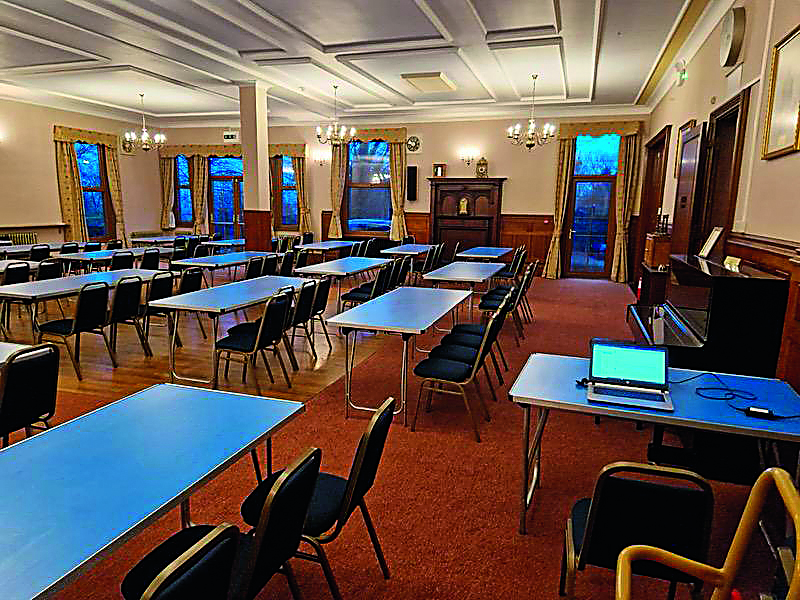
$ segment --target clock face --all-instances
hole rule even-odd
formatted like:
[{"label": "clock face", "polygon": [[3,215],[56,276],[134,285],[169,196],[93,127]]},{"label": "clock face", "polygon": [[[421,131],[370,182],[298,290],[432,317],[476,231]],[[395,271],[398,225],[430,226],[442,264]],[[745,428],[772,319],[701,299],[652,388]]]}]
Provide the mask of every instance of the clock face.
[{"label": "clock face", "polygon": [[407,150],[410,152],[416,152],[420,149],[421,145],[420,139],[416,136],[411,136],[407,139],[406,144]]},{"label": "clock face", "polygon": [[483,158],[477,162],[476,167],[476,177],[488,177],[488,161],[484,158]]},{"label": "clock face", "polygon": [[726,13],[721,24],[720,47],[720,66],[725,67],[734,66],[739,57],[743,41],[745,24],[745,15],[744,8],[738,7],[730,10]]}]

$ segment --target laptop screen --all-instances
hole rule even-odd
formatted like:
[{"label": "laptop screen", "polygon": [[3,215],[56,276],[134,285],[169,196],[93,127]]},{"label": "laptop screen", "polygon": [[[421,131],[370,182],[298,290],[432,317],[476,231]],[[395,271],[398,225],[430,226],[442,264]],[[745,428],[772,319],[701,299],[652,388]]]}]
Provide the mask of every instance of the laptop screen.
[{"label": "laptop screen", "polygon": [[590,373],[589,379],[593,382],[637,386],[664,390],[668,388],[667,377],[667,351],[666,347],[650,346],[642,346],[627,342],[621,342],[599,339],[592,339],[591,344]]}]

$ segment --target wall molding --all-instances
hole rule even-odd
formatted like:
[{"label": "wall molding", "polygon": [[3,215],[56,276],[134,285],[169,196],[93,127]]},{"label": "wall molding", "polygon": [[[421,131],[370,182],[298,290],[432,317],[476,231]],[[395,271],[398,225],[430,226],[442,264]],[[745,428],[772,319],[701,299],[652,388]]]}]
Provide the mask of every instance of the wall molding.
[{"label": "wall molding", "polygon": [[793,265],[790,261],[797,258],[800,253],[800,243],[791,241],[745,233],[731,232],[725,240],[725,254],[738,257],[760,269],[787,277],[792,271]]}]

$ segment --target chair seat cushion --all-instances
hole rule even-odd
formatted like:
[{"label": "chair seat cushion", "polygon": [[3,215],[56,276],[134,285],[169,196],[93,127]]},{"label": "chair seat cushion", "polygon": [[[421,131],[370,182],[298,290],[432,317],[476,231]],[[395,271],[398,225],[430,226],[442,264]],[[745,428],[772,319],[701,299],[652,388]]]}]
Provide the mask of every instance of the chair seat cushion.
[{"label": "chair seat cushion", "polygon": [[484,311],[495,310],[499,307],[503,300],[503,297],[491,297],[487,298],[484,296],[481,300],[478,306],[479,310]]},{"label": "chair seat cushion", "polygon": [[499,278],[503,278],[507,279],[514,278],[514,273],[507,268],[504,268],[497,272],[494,276],[494,277]]},{"label": "chair seat cushion", "polygon": [[441,358],[427,358],[420,362],[414,369],[414,374],[419,377],[426,378],[430,378],[454,382],[461,382],[467,379],[472,369],[472,365],[457,361]]},{"label": "chair seat cushion", "polygon": [[479,348],[484,334],[478,335],[467,333],[456,332],[447,334],[441,339],[440,344],[465,346],[473,348]]},{"label": "chair seat cushion", "polygon": [[244,333],[250,333],[254,336],[257,331],[258,327],[260,324],[260,318],[254,321],[248,322],[240,323],[231,327],[227,331],[228,335],[237,334],[235,335],[240,335]]},{"label": "chair seat cushion", "polygon": [[[319,536],[331,529],[335,524],[340,512],[347,485],[347,479],[328,473],[320,472],[316,482],[314,491],[304,526],[304,533],[311,536]],[[245,523],[254,527],[258,524],[262,508],[273,485],[283,470],[271,474],[260,483],[247,497],[243,502],[241,508],[241,513]]]},{"label": "chair seat cushion", "polygon": [[513,286],[509,284],[502,284],[495,286],[492,291],[506,291],[504,292],[510,291]]},{"label": "chair seat cushion", "polygon": [[452,344],[442,344],[433,348],[428,356],[432,358],[452,360],[472,365],[477,357],[478,353],[478,349],[472,347]]},{"label": "chair seat cushion", "polygon": [[573,544],[575,551],[575,555],[578,556],[582,547],[591,503],[591,498],[582,498],[575,503],[570,514],[570,519],[572,523],[572,530]]},{"label": "chair seat cushion", "polygon": [[468,334],[472,335],[483,336],[485,332],[485,326],[481,324],[475,323],[464,323],[460,324],[456,324],[452,329],[452,333],[461,334]]},{"label": "chair seat cushion", "polygon": [[356,302],[362,302],[366,301],[370,299],[371,293],[356,289],[345,293],[341,296],[342,301],[349,302],[351,301]]},{"label": "chair seat cushion", "polygon": [[69,318],[54,320],[39,324],[38,329],[42,332],[47,333],[51,333],[64,336],[71,334],[73,326],[73,319]]},{"label": "chair seat cushion", "polygon": [[217,341],[216,346],[218,350],[229,350],[241,352],[251,352],[254,348],[257,332],[254,328],[253,330],[248,329],[246,330],[241,330],[237,332],[231,333]]}]

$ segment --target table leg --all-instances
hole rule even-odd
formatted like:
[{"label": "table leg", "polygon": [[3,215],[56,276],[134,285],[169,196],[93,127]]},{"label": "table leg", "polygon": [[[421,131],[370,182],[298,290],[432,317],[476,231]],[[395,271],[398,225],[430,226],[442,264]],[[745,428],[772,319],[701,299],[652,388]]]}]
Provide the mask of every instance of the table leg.
[{"label": "table leg", "polygon": [[408,415],[407,404],[407,390],[408,368],[408,353],[410,334],[403,334],[403,348],[402,357],[401,380],[401,406],[397,409],[403,411],[403,416],[404,426],[408,426],[407,419]]},{"label": "table leg", "polygon": [[[205,384],[211,384],[213,389],[217,387],[217,378],[214,372],[214,362],[219,322],[215,315],[209,315],[211,319],[212,327],[211,367],[212,371],[212,376],[208,379],[193,378],[179,375],[176,370],[175,363],[175,355],[177,334],[178,330],[180,311],[174,311],[174,319],[172,322],[172,336],[169,348],[170,370],[170,382],[174,383],[177,380]],[[172,312],[167,314],[168,322],[171,318]]]},{"label": "table leg", "polygon": [[[349,349],[349,336],[350,330],[343,328],[342,327],[341,332],[344,336],[345,340],[345,411],[345,417],[349,419],[349,410],[351,402],[351,392],[350,388],[351,384],[351,378],[352,368],[349,357],[350,356]],[[355,339],[354,344],[355,346]]]},{"label": "table leg", "polygon": [[531,405],[523,405],[523,442],[522,446],[523,458],[523,465],[519,527],[519,534],[527,534],[526,521],[527,511],[532,503],[535,490],[540,485],[541,453],[541,445],[543,433],[549,413],[549,409],[537,408],[537,420],[532,440],[530,435],[531,425]]},{"label": "table leg", "polygon": [[343,277],[338,277],[337,280],[338,291],[337,310],[337,314],[342,313],[342,299],[341,301],[342,293],[342,281]]},{"label": "table leg", "polygon": [[191,522],[190,509],[190,503],[188,498],[181,502],[180,506],[180,510],[181,528],[185,529],[192,526],[194,524]]}]

